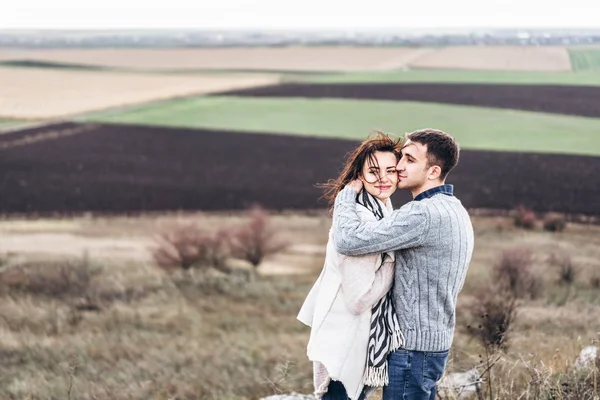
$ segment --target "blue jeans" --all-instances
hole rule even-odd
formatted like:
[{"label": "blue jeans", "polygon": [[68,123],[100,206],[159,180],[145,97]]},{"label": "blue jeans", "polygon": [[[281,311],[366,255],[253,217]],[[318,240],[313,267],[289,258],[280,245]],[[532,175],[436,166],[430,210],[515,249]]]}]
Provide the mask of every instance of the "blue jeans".
[{"label": "blue jeans", "polygon": [[448,356],[449,351],[433,352],[410,351],[401,349],[389,354],[388,359],[389,385],[383,387],[383,400],[435,400],[436,396],[436,384],[443,374]]}]

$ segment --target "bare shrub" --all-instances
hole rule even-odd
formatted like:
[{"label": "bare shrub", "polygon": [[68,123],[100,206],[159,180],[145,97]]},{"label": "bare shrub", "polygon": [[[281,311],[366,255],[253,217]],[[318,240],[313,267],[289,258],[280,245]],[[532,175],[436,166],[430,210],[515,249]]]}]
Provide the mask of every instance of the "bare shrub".
[{"label": "bare shrub", "polygon": [[6,293],[22,293],[34,295],[52,297],[61,299],[85,297],[89,291],[93,278],[101,271],[97,268],[92,266],[86,256],[80,259],[37,262],[29,262],[18,264],[4,270],[0,274],[0,285]]},{"label": "bare shrub", "polygon": [[287,244],[277,238],[278,232],[270,225],[269,217],[265,210],[258,206],[254,206],[248,212],[249,221],[246,226],[237,229],[233,235],[231,243],[232,253],[234,257],[250,262],[254,267],[258,266],[266,256],[279,252],[285,248]]},{"label": "bare shrub", "polygon": [[511,293],[517,298],[535,298],[539,295],[541,288],[541,280],[533,271],[532,267],[533,253],[530,248],[522,247],[509,249],[502,252],[499,259],[495,265],[493,271],[496,282],[503,288]]},{"label": "bare shrub", "polygon": [[152,251],[155,262],[161,268],[168,271],[172,271],[176,269],[182,269],[214,267],[223,271],[228,271],[225,264],[226,260],[230,254],[231,243],[230,238],[232,233],[224,228],[219,230],[213,234],[208,233],[203,230],[196,224],[183,224],[163,233],[158,237],[156,246]]},{"label": "bare shrub", "polygon": [[543,226],[546,231],[555,232],[561,232],[565,230],[566,224],[566,219],[563,214],[555,213],[549,213],[544,217]]},{"label": "bare shrub", "polygon": [[558,269],[558,280],[560,284],[569,285],[574,284],[578,272],[572,261],[570,254],[564,251],[555,251],[550,255],[549,259],[549,263],[554,266]]},{"label": "bare shrub", "polygon": [[590,279],[590,286],[595,289],[600,289],[600,273],[597,272],[593,274]]},{"label": "bare shrub", "polygon": [[517,300],[513,293],[498,285],[480,287],[477,297],[480,301],[473,305],[472,313],[477,319],[468,327],[469,333],[478,338],[488,353],[492,353],[498,350],[506,350],[508,347],[508,342],[507,335],[516,317],[518,306]]},{"label": "bare shrub", "polygon": [[202,251],[204,247],[203,242],[207,239],[205,234],[196,224],[183,224],[161,234],[157,240],[157,247],[153,249],[152,253],[155,261],[159,267],[166,270],[170,270],[178,268],[188,269],[201,261],[204,257]]},{"label": "bare shrub", "polygon": [[220,228],[213,234],[208,236],[205,242],[205,259],[207,264],[223,272],[231,273],[231,269],[227,268],[226,261],[231,256],[231,251],[233,231],[228,228]]},{"label": "bare shrub", "polygon": [[530,230],[535,228],[536,222],[536,215],[532,210],[527,208],[520,204],[514,211],[514,222],[515,226],[521,228]]}]

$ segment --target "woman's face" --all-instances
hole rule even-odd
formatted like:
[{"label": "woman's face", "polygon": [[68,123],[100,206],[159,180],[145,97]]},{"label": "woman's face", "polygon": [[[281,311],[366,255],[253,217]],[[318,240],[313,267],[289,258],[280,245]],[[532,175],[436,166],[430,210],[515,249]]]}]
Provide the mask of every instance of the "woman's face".
[{"label": "woman's face", "polygon": [[397,159],[393,152],[384,152],[376,151],[374,154],[374,163],[367,160],[363,166],[361,177],[365,190],[378,199],[384,202],[394,193],[397,187],[398,177],[396,167]]}]

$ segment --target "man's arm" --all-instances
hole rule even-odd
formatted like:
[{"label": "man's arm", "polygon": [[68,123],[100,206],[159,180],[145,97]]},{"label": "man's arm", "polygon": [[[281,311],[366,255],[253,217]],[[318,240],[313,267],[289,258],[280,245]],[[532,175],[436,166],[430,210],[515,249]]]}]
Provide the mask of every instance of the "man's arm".
[{"label": "man's arm", "polygon": [[419,246],[424,240],[429,228],[429,220],[425,209],[419,202],[412,202],[395,211],[391,215],[380,220],[372,222],[362,221],[359,217],[356,210],[356,193],[351,187],[346,187],[337,195],[334,206],[333,225],[333,235],[334,243],[338,252],[345,255],[359,255],[410,248]]}]

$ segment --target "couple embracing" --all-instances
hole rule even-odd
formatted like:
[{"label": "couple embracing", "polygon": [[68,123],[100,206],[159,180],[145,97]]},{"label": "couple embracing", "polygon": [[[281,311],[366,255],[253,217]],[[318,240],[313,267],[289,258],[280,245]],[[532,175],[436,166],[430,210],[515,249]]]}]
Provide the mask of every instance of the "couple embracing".
[{"label": "couple embracing", "polygon": [[[454,138],[441,130],[425,129],[410,133],[402,140],[393,140],[382,132],[367,139],[350,154],[341,175],[327,184],[325,195],[333,207],[333,223],[329,236],[323,270],[308,295],[298,315],[300,321],[312,328],[306,354],[313,363],[315,394],[319,400],[364,400],[378,387],[383,387],[383,400],[433,400],[436,396],[436,383],[443,375],[454,332],[457,295],[462,288],[473,251],[474,240],[471,222],[468,213],[453,193],[453,186],[445,183],[447,175],[458,163],[459,147]],[[411,192],[414,199],[395,211],[389,198],[397,188]]]}]

